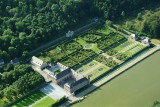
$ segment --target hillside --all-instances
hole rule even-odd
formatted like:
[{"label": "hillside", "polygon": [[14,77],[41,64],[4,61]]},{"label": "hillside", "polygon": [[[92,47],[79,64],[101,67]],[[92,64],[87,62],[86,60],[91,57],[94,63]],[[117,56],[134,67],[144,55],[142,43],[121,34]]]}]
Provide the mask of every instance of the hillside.
[{"label": "hillside", "polygon": [[8,61],[13,58],[22,56],[25,57],[29,54],[30,51],[51,40],[57,38],[65,32],[70,29],[72,30],[82,22],[84,22],[95,17],[99,17],[101,18],[113,20],[126,14],[131,11],[135,9],[141,8],[156,2],[157,2],[158,4],[159,0],[145,0],[145,2],[142,0],[105,0],[90,0],[92,1],[84,0],[0,0],[0,59],[5,59],[3,60]]}]

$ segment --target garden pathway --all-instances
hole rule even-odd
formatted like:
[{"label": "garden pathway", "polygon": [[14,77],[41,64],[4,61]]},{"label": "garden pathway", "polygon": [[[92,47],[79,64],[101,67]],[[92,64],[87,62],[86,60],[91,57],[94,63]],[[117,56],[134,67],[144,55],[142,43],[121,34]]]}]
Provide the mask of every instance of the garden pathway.
[{"label": "garden pathway", "polygon": [[104,53],[100,54],[104,56],[107,58],[108,58],[112,57],[114,61],[115,61],[120,64],[121,62],[122,64],[122,61],[117,59],[116,57],[109,56],[108,54]]}]

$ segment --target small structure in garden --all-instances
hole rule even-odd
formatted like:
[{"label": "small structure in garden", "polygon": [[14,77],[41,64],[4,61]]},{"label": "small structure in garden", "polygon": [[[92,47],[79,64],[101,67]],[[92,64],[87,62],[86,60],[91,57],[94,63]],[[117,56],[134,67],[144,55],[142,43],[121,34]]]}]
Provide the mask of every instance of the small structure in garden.
[{"label": "small structure in garden", "polygon": [[129,38],[132,40],[136,41],[137,39],[136,35],[135,34],[131,34]]},{"label": "small structure in garden", "polygon": [[150,42],[149,38],[146,38],[141,41],[141,42],[147,46],[150,46]]},{"label": "small structure in garden", "polygon": [[0,59],[0,66],[4,65],[4,60],[2,59]]},{"label": "small structure in garden", "polygon": [[66,33],[66,37],[72,37],[74,35],[74,31],[70,31],[70,30]]},{"label": "small structure in garden", "polygon": [[40,59],[34,56],[33,56],[31,60],[31,64],[41,69],[42,69],[48,66],[48,64]]},{"label": "small structure in garden", "polygon": [[19,58],[16,58],[11,60],[11,64],[15,65],[13,66],[20,64]]}]

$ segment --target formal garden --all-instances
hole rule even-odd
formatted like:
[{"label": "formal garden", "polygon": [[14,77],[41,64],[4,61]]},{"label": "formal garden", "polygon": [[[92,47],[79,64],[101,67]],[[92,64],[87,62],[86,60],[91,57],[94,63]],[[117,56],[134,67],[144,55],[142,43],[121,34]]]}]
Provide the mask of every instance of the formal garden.
[{"label": "formal garden", "polygon": [[[80,35],[68,41],[57,46],[48,52],[44,52],[40,57],[46,61],[45,59],[47,59],[47,61],[55,62],[59,62],[65,65],[66,66],[70,67],[78,72],[79,72],[87,77],[90,77],[91,81],[95,79],[101,75],[109,71],[125,61],[132,56],[145,48],[145,46],[138,42],[129,40],[129,39],[115,32],[110,30],[106,27],[105,26],[101,26],[101,27],[96,28],[86,33]],[[92,71],[90,73],[89,69],[90,70]]]}]

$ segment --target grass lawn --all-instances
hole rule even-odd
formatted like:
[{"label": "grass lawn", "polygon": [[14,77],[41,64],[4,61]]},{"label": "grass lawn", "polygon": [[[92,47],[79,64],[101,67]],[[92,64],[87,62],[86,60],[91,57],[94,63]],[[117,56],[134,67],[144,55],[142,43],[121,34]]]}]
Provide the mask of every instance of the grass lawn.
[{"label": "grass lawn", "polygon": [[90,75],[90,81],[92,81],[101,75],[110,70],[110,68],[106,66],[100,66],[100,67],[93,71],[88,74],[87,74],[86,78],[87,77]]},{"label": "grass lawn", "polygon": [[102,33],[103,33],[107,35],[111,33],[111,32],[113,32],[106,27],[104,26],[100,29],[96,31]]},{"label": "grass lawn", "polygon": [[156,44],[160,44],[160,40],[158,39],[151,39],[151,43],[152,42]]},{"label": "grass lawn", "polygon": [[91,49],[92,50],[96,53],[98,53],[102,51],[103,50],[101,50],[97,47],[97,43],[96,45],[95,43]]},{"label": "grass lawn", "polygon": [[50,106],[50,105],[55,103],[56,101],[49,97],[44,98],[42,101],[41,101],[32,106],[33,107],[46,107]]},{"label": "grass lawn", "polygon": [[[96,46],[98,45],[93,43],[92,47],[90,49],[94,51],[96,53],[100,52],[101,50]],[[78,39],[77,42],[80,43],[83,47],[87,47],[85,46],[89,45],[87,42],[81,39]]]},{"label": "grass lawn", "polygon": [[120,51],[132,44],[135,42],[129,40],[125,42],[115,48],[115,50]]},{"label": "grass lawn", "polygon": [[25,105],[25,107],[30,105],[34,103],[45,96],[47,95],[42,92],[38,90],[39,91],[37,91],[25,98],[14,104],[12,107],[24,107]]},{"label": "grass lawn", "polygon": [[124,53],[127,55],[131,56],[137,53],[143,49],[145,48],[145,46],[138,44],[134,47],[133,47]]},{"label": "grass lawn", "polygon": [[96,61],[92,61],[88,63],[77,70],[77,72],[83,73],[84,72],[97,65],[98,63]]},{"label": "grass lawn", "polygon": [[85,46],[89,44],[85,41],[81,39],[77,39],[76,41],[84,47]]}]

